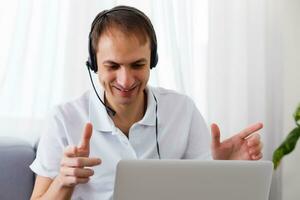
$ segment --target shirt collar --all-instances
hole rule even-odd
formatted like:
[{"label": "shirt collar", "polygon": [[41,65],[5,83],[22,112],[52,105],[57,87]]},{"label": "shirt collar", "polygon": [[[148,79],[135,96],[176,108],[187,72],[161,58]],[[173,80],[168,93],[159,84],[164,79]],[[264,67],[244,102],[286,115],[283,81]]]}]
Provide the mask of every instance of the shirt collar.
[{"label": "shirt collar", "polygon": [[[102,105],[94,91],[91,91],[90,94],[89,105],[90,121],[93,125],[94,129],[99,131],[102,132],[113,132],[116,128],[112,120],[108,114],[105,107]],[[151,89],[152,88],[148,86],[147,88],[146,86],[147,102],[147,107],[146,112],[143,118],[138,122],[136,123],[149,126],[155,126],[156,120],[156,102],[154,98],[154,95]],[[99,96],[103,101],[104,99],[104,90],[98,88],[97,92],[98,92]]]},{"label": "shirt collar", "polygon": [[[93,125],[94,129],[103,132],[113,132],[113,131],[115,128],[114,124],[112,120],[107,113],[106,108],[102,104],[98,98],[95,92],[92,90],[90,93],[89,107],[90,119],[90,120]],[[97,91],[101,99],[104,100],[104,93],[103,89],[102,89],[97,90]]]},{"label": "shirt collar", "polygon": [[146,86],[147,102],[147,107],[146,112],[144,116],[138,123],[139,124],[147,125],[150,126],[154,126],[156,122],[156,102],[154,98],[154,94],[151,87],[149,85],[147,88]]}]

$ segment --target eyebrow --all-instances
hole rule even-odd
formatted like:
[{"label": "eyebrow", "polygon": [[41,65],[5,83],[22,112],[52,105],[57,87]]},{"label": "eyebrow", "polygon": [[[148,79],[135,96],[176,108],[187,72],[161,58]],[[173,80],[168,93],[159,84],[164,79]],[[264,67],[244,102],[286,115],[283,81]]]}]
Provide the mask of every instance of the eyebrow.
[{"label": "eyebrow", "polygon": [[[106,60],[102,63],[104,64],[119,65],[123,63],[118,63],[114,61],[110,60]],[[147,62],[147,59],[146,58],[142,58],[140,59],[139,59],[135,61],[134,61],[131,63],[129,64],[133,64],[143,62]]]}]

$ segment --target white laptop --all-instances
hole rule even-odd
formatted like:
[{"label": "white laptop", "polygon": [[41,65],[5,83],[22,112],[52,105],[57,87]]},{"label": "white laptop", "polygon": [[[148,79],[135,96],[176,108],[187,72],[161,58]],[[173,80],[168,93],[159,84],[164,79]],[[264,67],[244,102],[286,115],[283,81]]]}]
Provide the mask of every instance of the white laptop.
[{"label": "white laptop", "polygon": [[124,160],[119,162],[117,168],[114,192],[114,200],[267,200],[269,195],[273,169],[273,164],[269,161],[209,161],[187,160]]}]

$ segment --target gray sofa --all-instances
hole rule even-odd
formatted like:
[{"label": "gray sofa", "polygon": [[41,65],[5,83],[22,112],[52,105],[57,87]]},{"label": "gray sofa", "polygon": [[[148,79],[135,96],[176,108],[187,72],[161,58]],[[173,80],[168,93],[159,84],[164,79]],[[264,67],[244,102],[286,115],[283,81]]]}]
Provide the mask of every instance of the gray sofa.
[{"label": "gray sofa", "polygon": [[0,200],[26,200],[30,199],[33,187],[34,181],[34,173],[30,170],[29,166],[35,158],[35,148],[30,144],[25,141],[16,138],[8,137],[0,137]]}]

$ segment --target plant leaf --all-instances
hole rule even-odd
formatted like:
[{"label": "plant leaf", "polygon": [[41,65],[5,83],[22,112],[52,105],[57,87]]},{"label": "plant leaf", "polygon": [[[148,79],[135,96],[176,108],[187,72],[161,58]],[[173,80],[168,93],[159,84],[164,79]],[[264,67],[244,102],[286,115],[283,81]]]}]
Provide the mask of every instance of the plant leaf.
[{"label": "plant leaf", "polygon": [[273,155],[273,159],[274,169],[276,169],[279,165],[282,158],[286,155],[293,151],[295,147],[300,136],[300,127],[296,127],[291,131],[281,145],[274,151]]},{"label": "plant leaf", "polygon": [[300,126],[300,104],[299,104],[294,114],[294,118],[296,123],[299,128]]}]

